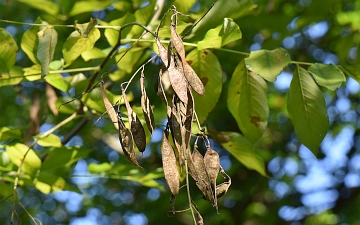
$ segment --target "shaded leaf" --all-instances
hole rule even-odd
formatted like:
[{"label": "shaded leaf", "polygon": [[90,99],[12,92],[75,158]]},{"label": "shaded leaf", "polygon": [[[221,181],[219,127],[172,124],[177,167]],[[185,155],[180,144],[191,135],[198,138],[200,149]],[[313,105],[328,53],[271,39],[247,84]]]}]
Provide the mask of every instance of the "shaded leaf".
[{"label": "shaded leaf", "polygon": [[339,66],[340,69],[349,76],[356,80],[359,84],[360,82],[360,65],[355,65],[351,66]]},{"label": "shaded leaf", "polygon": [[66,67],[72,64],[81,54],[81,53],[85,51],[93,48],[95,43],[100,37],[100,32],[97,28],[93,28],[90,32],[87,38],[82,37],[80,33],[77,31],[72,32],[65,42],[62,50],[65,61],[65,63],[67,63],[63,66]]},{"label": "shaded leaf", "polygon": [[[84,95],[81,99],[82,102],[87,106],[97,111],[97,112],[102,113],[106,111],[106,109],[103,102],[103,99],[100,88],[95,88],[86,95]],[[111,92],[107,90],[105,90],[105,93],[108,99],[113,106],[117,100],[120,99],[120,95],[115,95]],[[131,94],[129,94],[128,93],[127,98],[129,101],[133,100],[134,96]],[[120,104],[122,104],[125,102],[121,101],[120,100]]]},{"label": "shaded leaf", "polygon": [[337,68],[337,66],[330,64],[327,65],[323,64],[315,63],[308,68],[308,72],[310,72],[314,77],[316,82],[321,86],[323,86],[331,90],[335,90],[339,87],[340,87],[342,83],[346,81],[346,79],[344,75],[341,70]]},{"label": "shaded leaf", "polygon": [[117,130],[119,129],[118,125],[118,121],[117,114],[112,104],[109,100],[106,95],[105,89],[103,85],[103,81],[100,81],[100,88],[103,102],[106,109],[107,114],[109,115],[110,119],[114,125]]},{"label": "shaded leaf", "polygon": [[4,28],[0,28],[0,73],[4,72],[8,73],[14,65],[16,60],[16,55],[18,50],[18,46],[13,38]]},{"label": "shaded leaf", "polygon": [[49,65],[52,60],[54,55],[55,49],[57,43],[58,35],[56,31],[53,26],[49,25],[47,25],[47,26],[37,33],[38,38],[39,42],[37,53],[37,57],[41,63],[41,74],[42,78],[48,74],[49,70]]},{"label": "shaded leaf", "polygon": [[288,97],[287,106],[289,114],[293,122],[296,135],[300,142],[308,148],[315,154],[318,152],[319,147],[329,128],[329,123],[327,115],[326,104],[322,93],[314,80],[306,70],[298,66],[297,66],[291,83]]},{"label": "shaded leaf", "polygon": [[224,18],[223,24],[222,25],[208,31],[202,41],[199,41],[197,46],[199,50],[207,48],[220,48],[225,45],[234,41],[238,40],[242,38],[242,34],[239,27],[232,19],[228,18]]},{"label": "shaded leaf", "polygon": [[245,58],[245,62],[247,69],[261,76],[265,79],[271,82],[275,81],[277,76],[282,72],[283,68],[287,66],[291,61],[290,55],[284,48],[278,48],[270,51],[268,50],[260,50],[251,52],[248,58]]},{"label": "shaded leaf", "polygon": [[98,0],[92,0],[88,1],[76,1],[76,2],[69,13],[69,16],[74,16],[82,13],[95,11],[99,11],[104,9],[110,5],[111,5],[112,1],[110,0],[96,1]]},{"label": "shaded leaf", "polygon": [[236,159],[246,167],[250,169],[254,170],[260,173],[261,175],[266,176],[265,167],[264,161],[256,151],[254,147],[245,137],[238,133],[234,132],[221,132],[221,134],[227,136],[227,140],[229,140],[230,141],[220,143],[223,147],[227,149]]},{"label": "shaded leaf", "polygon": [[71,87],[71,85],[63,78],[61,74],[50,74],[45,77],[46,82],[50,84],[54,87],[64,92],[68,92]]},{"label": "shaded leaf", "polygon": [[68,190],[77,192],[81,192],[76,188],[74,188],[68,185],[64,178],[61,177],[47,171],[41,171],[39,175],[35,180],[35,187],[40,191],[45,194],[47,194],[61,190]]},{"label": "shaded leaf", "polygon": [[248,71],[243,60],[236,67],[229,84],[227,102],[229,110],[237,122],[238,126],[243,134],[249,141],[253,143],[260,139],[266,128],[269,115],[269,110],[267,100],[267,86],[265,81],[258,75]]},{"label": "shaded leaf", "polygon": [[[40,169],[41,165],[41,161],[40,159],[32,149],[29,149],[29,147],[25,145],[20,143],[17,143],[13,145],[7,145],[6,148],[6,152],[7,152],[10,159],[15,165],[19,167],[22,162],[23,162],[21,169],[24,173],[34,176],[39,168]],[[25,159],[24,160],[25,153],[26,155]]]},{"label": "shaded leaf", "polygon": [[0,142],[4,142],[9,140],[12,139],[21,139],[22,135],[21,134],[21,130],[17,129],[15,129],[7,127],[1,127],[0,130]]},{"label": "shaded leaf", "polygon": [[162,157],[162,161],[165,179],[169,187],[171,192],[174,197],[178,195],[180,183],[180,177],[179,172],[177,168],[176,159],[174,151],[171,145],[168,140],[168,132],[165,130],[163,134],[163,142],[161,147]]},{"label": "shaded leaf", "polygon": [[19,2],[22,2],[30,6],[30,7],[38,9],[44,11],[49,14],[53,16],[57,16],[58,12],[59,14],[59,9],[57,5],[58,4],[56,4],[50,0],[19,0]]},{"label": "shaded leaf", "polygon": [[[37,53],[39,41],[37,34],[39,30],[39,27],[37,26],[32,26],[31,28],[24,32],[24,33],[21,39],[21,47],[22,49],[29,58],[34,64],[40,64],[40,62],[37,57]],[[37,24],[41,24],[42,22],[41,18],[39,16],[34,23]]]},{"label": "shaded leaf", "polygon": [[202,82],[205,88],[205,92],[204,96],[194,95],[195,106],[202,106],[196,108],[197,115],[200,123],[203,123],[206,119],[208,115],[216,105],[221,93],[222,89],[222,71],[221,66],[216,56],[211,51],[205,50],[198,51],[195,49],[187,55],[186,59],[189,64],[194,70]]},{"label": "shaded leaf", "polygon": [[[137,48],[133,47],[129,52],[128,49],[129,48],[123,48],[118,51],[119,52],[116,56],[115,54],[115,59],[120,70],[124,71],[129,74],[130,73],[132,72],[136,64],[139,63],[140,59],[144,56],[144,53],[143,48]],[[122,56],[126,53],[126,54],[123,58]],[[125,52],[128,51],[127,53]]]},{"label": "shaded leaf", "polygon": [[148,97],[146,91],[144,83],[144,75],[142,71],[140,79],[140,87],[142,95],[141,96],[141,103],[142,109],[147,126],[151,134],[154,132],[155,124],[154,114]]},{"label": "shaded leaf", "polygon": [[[114,29],[110,28],[106,28],[104,34],[108,42],[111,46],[115,46],[117,43],[119,35],[119,30]],[[122,17],[118,19],[114,20],[109,23],[109,26],[122,26],[128,23],[136,21],[135,18],[136,17],[132,14],[128,13]],[[122,38],[125,38],[130,31],[130,29],[124,29],[122,32]]]},{"label": "shaded leaf", "polygon": [[[154,13],[156,12],[155,8],[157,0],[149,0],[146,5],[143,5],[143,7],[139,7],[134,13],[136,23],[137,22],[144,25],[145,26],[149,25],[150,21],[153,17]],[[134,37],[143,33],[144,29],[138,26],[132,26],[131,31],[129,35],[129,37]]]}]

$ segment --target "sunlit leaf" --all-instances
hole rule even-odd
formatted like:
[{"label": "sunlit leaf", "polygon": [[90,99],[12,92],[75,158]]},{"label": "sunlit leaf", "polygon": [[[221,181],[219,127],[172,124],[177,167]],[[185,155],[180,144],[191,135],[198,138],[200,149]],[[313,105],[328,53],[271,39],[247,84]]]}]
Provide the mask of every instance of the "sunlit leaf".
[{"label": "sunlit leaf", "polygon": [[[141,7],[136,10],[134,14],[136,22],[137,22],[146,26],[148,25],[153,16],[155,12],[155,5],[157,1],[155,0],[150,0],[146,2],[148,3],[145,7]],[[131,29],[129,37],[134,37],[135,34],[136,36],[142,33],[143,33],[144,29],[138,26],[134,26]]]},{"label": "sunlit leaf", "polygon": [[88,61],[94,59],[99,59],[106,58],[106,57],[109,53],[111,50],[111,48],[101,49],[95,47],[93,48],[88,50],[81,53],[81,55],[84,60],[84,61]]},{"label": "sunlit leaf", "polygon": [[95,18],[90,18],[90,20],[89,22],[84,24],[80,24],[76,22],[74,25],[74,28],[80,33],[82,37],[87,38],[92,29],[98,24],[98,20]]},{"label": "sunlit leaf", "polygon": [[100,37],[100,32],[97,28],[93,28],[95,29],[92,29],[87,38],[82,37],[80,33],[77,31],[72,32],[65,42],[62,50],[66,65],[63,67],[66,67],[72,64],[81,54],[81,53],[94,47],[95,43]]},{"label": "sunlit leaf", "polygon": [[221,132],[220,134],[226,137],[226,141],[219,141],[223,147],[229,151],[236,159],[249,169],[255,170],[261,174],[261,175],[266,176],[264,160],[261,157],[257,152],[253,145],[244,137],[241,134],[233,132]]},{"label": "sunlit leaf", "polygon": [[329,124],[324,97],[322,93],[312,77],[306,70],[298,66],[297,66],[295,71],[293,77],[290,87],[287,104],[288,104],[288,111],[294,125],[295,133],[300,142],[308,148],[315,154],[317,153],[319,146],[329,129]]},{"label": "sunlit leaf", "polygon": [[134,66],[138,63],[140,58],[142,57],[144,53],[142,48],[133,48],[129,51],[126,54],[121,60],[120,59],[125,53],[128,49],[127,48],[123,48],[121,49],[120,49],[118,54],[115,57],[116,61],[119,61],[117,64],[119,68],[127,73],[131,73],[134,68]]},{"label": "sunlit leaf", "polygon": [[261,76],[265,79],[271,82],[275,81],[277,76],[282,72],[283,68],[287,66],[291,61],[290,55],[284,48],[278,48],[270,51],[268,50],[260,50],[251,52],[249,57],[245,58],[245,62],[247,69]]},{"label": "sunlit leaf", "polygon": [[[34,175],[41,166],[41,161],[40,159],[32,149],[29,149],[29,147],[25,145],[20,143],[17,143],[13,145],[7,145],[6,148],[6,152],[7,152],[10,159],[15,165],[19,167],[21,163],[22,164],[21,171],[30,175]],[[25,153],[26,155],[25,159],[24,160]]]},{"label": "sunlit leaf", "polygon": [[360,65],[355,65],[351,66],[339,66],[340,69],[346,74],[354,79],[359,83],[360,83]]},{"label": "sunlit leaf", "polygon": [[0,130],[0,142],[7,141],[11,139],[21,139],[21,130],[17,129],[13,129],[8,127],[1,127]]},{"label": "sunlit leaf", "polygon": [[15,85],[21,82],[24,78],[24,74],[21,67],[17,66],[13,66],[8,74],[0,74],[0,87],[3,86]]},{"label": "sunlit leaf", "polygon": [[106,172],[112,169],[113,167],[113,165],[109,163],[105,162],[104,163],[98,164],[94,163],[90,163],[88,166],[88,171],[93,174],[98,173]]},{"label": "sunlit leaf", "polygon": [[198,51],[195,49],[187,55],[186,59],[189,64],[194,70],[201,80],[204,85],[205,89],[205,94],[202,96],[195,94],[194,95],[195,106],[202,106],[200,107],[196,107],[196,110],[200,123],[204,122],[208,115],[216,105],[221,93],[222,89],[222,71],[221,66],[217,58],[211,51],[205,50]]},{"label": "sunlit leaf", "polygon": [[99,1],[95,0],[91,0],[89,1],[76,1],[76,2],[69,13],[69,16],[72,16],[87,12],[98,11],[102,10],[111,5],[112,1],[113,0],[107,0]]},{"label": "sunlit leaf", "polygon": [[[71,114],[78,110],[78,109],[80,106],[80,102],[79,100],[75,100],[70,102],[68,101],[73,100],[71,97],[59,97],[55,104],[58,109],[58,112],[61,113],[67,114]],[[70,103],[65,104],[63,104],[67,102],[69,102]],[[64,105],[61,105],[62,104]]]},{"label": "sunlit leaf", "polygon": [[238,40],[242,38],[242,34],[239,27],[232,19],[228,18],[224,18],[224,21],[222,25],[208,31],[202,41],[198,42],[198,49],[213,48],[220,48],[225,45],[234,41]]},{"label": "sunlit leaf", "polygon": [[61,147],[62,144],[61,143],[60,139],[57,135],[51,134],[48,135],[44,137],[40,134],[34,137],[37,141],[37,145],[38,144],[44,147]]},{"label": "sunlit leaf", "polygon": [[47,83],[51,84],[51,85],[59,90],[64,91],[62,92],[67,92],[70,88],[71,87],[69,83],[60,75],[62,74],[51,74],[47,76],[46,75],[45,79],[47,82]]},{"label": "sunlit leaf", "polygon": [[16,60],[16,55],[18,50],[18,46],[13,38],[4,28],[0,28],[0,73],[3,72],[9,72],[14,65]]},{"label": "sunlit leaf", "polygon": [[196,0],[175,0],[172,4],[176,6],[176,8],[179,12],[186,13],[191,9],[191,7],[195,4]]},{"label": "sunlit leaf", "polygon": [[[110,28],[106,28],[104,34],[108,42],[111,46],[115,46],[118,40],[119,34],[119,30],[114,29]],[[122,26],[125,24],[136,21],[135,20],[135,16],[133,14],[127,13],[122,17],[118,19],[114,20],[109,23],[109,26]],[[130,31],[132,29],[128,28],[122,31],[122,38],[125,38]]]},{"label": "sunlit leaf", "polygon": [[47,25],[47,26],[37,33],[38,39],[39,40],[37,53],[37,57],[41,63],[41,73],[42,77],[46,76],[48,73],[49,69],[49,65],[52,60],[54,55],[55,49],[57,43],[58,35],[56,31],[53,26],[49,25]]},{"label": "sunlit leaf", "polygon": [[337,68],[337,66],[330,64],[327,65],[323,64],[315,63],[308,68],[308,72],[310,72],[314,77],[316,82],[321,86],[323,86],[331,90],[335,90],[339,87],[340,87],[342,83],[346,81],[346,79],[344,75],[341,70]]},{"label": "sunlit leaf", "polygon": [[[24,33],[21,40],[21,47],[22,49],[29,58],[34,64],[40,64],[40,62],[37,57],[37,53],[39,41],[37,34],[39,31],[39,26],[32,26],[31,28],[24,32]],[[39,16],[36,21],[33,23],[37,24],[41,24],[42,22],[41,18]]]},{"label": "sunlit leaf", "polygon": [[76,188],[69,186],[66,181],[63,177],[57,176],[57,175],[47,171],[41,171],[39,175],[40,176],[37,176],[34,182],[35,182],[35,187],[40,191],[45,194],[49,194],[49,193],[58,191],[63,190],[68,190],[77,192],[81,192]]},{"label": "sunlit leaf", "polygon": [[57,5],[57,4],[50,0],[19,0],[17,1],[22,2],[30,6],[30,7],[38,9],[44,11],[49,14],[55,16],[59,13],[59,9]]},{"label": "sunlit leaf", "polygon": [[239,64],[236,68],[233,74],[229,85],[227,103],[230,111],[234,117],[243,135],[252,143],[253,143],[260,139],[267,125],[267,121],[269,116],[269,110],[267,100],[267,86],[263,78],[258,75],[251,72],[249,73],[243,60]]}]

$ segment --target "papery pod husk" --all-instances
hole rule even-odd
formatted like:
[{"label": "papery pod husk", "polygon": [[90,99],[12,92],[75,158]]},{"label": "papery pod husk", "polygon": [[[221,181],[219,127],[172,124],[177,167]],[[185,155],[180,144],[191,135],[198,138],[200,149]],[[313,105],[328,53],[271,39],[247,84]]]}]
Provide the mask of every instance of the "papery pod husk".
[{"label": "papery pod husk", "polygon": [[122,89],[122,93],[127,111],[128,113],[128,117],[130,126],[130,130],[134,139],[134,141],[140,152],[144,152],[146,148],[146,136],[145,131],[140,120],[136,114],[132,109],[126,97],[126,95],[124,89]]},{"label": "papery pod husk", "polygon": [[196,92],[201,95],[205,94],[205,89],[203,84],[200,79],[192,68],[187,62],[185,56],[185,49],[182,40],[178,35],[176,31],[176,27],[173,23],[170,27],[171,33],[171,37],[170,42],[172,47],[173,45],[180,57],[179,60],[182,64],[182,71],[186,79],[190,85],[194,90]]},{"label": "papery pod husk", "polygon": [[194,147],[194,150],[192,154],[192,158],[197,175],[197,179],[196,184],[206,198],[204,199],[208,200],[217,210],[217,200],[215,200],[214,194],[214,190],[212,190],[212,186],[208,175],[206,169],[204,162],[203,156],[201,154],[197,149],[197,147]]},{"label": "papery pod husk", "polygon": [[176,107],[173,105],[171,108],[171,113],[169,119],[168,117],[169,122],[169,126],[171,131],[171,134],[173,138],[175,146],[178,152],[179,163],[181,167],[184,163],[184,158],[182,148],[182,138],[183,140],[182,133],[182,128],[181,121],[179,117],[177,110],[176,112]]},{"label": "papery pod husk", "polygon": [[113,106],[108,99],[106,95],[105,90],[102,79],[100,82],[100,88],[104,105],[110,118],[113,123],[115,128],[118,130],[119,130],[119,128],[117,114]]},{"label": "papery pod husk", "polygon": [[162,161],[165,179],[173,196],[173,198],[175,198],[179,192],[180,182],[180,176],[179,172],[177,168],[176,157],[173,149],[171,145],[168,140],[168,132],[165,130],[163,134],[163,141],[161,149],[162,155]]},{"label": "papery pod husk", "polygon": [[216,195],[217,197],[216,190],[216,183],[217,177],[219,173],[220,167],[220,159],[218,153],[214,150],[209,147],[211,146],[208,146],[204,157],[204,161],[205,167],[211,183],[211,187],[213,191],[214,201],[215,199],[215,204],[217,207],[217,200]]},{"label": "papery pod husk", "polygon": [[168,102],[166,97],[165,92],[163,87],[161,78],[163,73],[162,74],[162,70],[160,67],[158,79],[157,90],[157,94],[164,103],[168,106]]},{"label": "papery pod husk", "polygon": [[186,110],[183,122],[183,135],[185,142],[185,147],[188,148],[191,138],[191,134],[193,121],[194,113],[194,101],[192,93],[190,89],[188,89],[188,102],[186,105]]},{"label": "papery pod husk", "polygon": [[127,128],[126,127],[120,116],[121,115],[116,116],[118,117],[119,134],[119,138],[120,142],[123,152],[127,159],[135,165],[140,168],[142,168],[138,163],[137,161],[135,152],[134,147],[134,142],[133,137],[131,131]]},{"label": "papery pod husk", "polygon": [[144,84],[144,76],[142,72],[140,79],[140,86],[142,95],[141,96],[141,103],[142,109],[147,126],[151,134],[154,132],[155,123],[153,111],[148,97],[146,91]]},{"label": "papery pod husk", "polygon": [[186,103],[188,101],[187,96],[187,87],[188,85],[183,73],[183,71],[179,71],[176,67],[174,57],[176,56],[172,54],[171,51],[166,50],[164,46],[163,46],[158,38],[155,38],[159,51],[160,57],[167,68],[168,70],[170,83],[174,91],[177,95],[181,101]]}]

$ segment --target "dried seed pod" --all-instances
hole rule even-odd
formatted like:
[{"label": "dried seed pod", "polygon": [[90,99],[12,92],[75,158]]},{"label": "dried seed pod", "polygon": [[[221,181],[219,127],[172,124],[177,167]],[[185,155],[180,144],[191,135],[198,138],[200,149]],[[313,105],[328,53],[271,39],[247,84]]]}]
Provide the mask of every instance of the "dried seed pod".
[{"label": "dried seed pod", "polygon": [[183,122],[184,126],[183,127],[184,134],[183,135],[185,141],[185,145],[187,149],[188,147],[190,142],[191,136],[192,127],[194,112],[194,101],[192,93],[190,89],[188,89],[188,102],[186,105],[186,110],[185,119]]},{"label": "dried seed pod", "polygon": [[139,150],[141,152],[145,151],[146,145],[146,135],[143,127],[140,120],[136,114],[132,109],[126,97],[126,95],[124,89],[122,89],[122,93],[127,111],[128,113],[129,122],[130,126],[130,130],[134,138],[135,143]]},{"label": "dried seed pod", "polygon": [[168,118],[170,130],[171,130],[171,134],[173,138],[175,145],[178,151],[179,162],[180,166],[182,166],[184,162],[184,158],[182,148],[182,138],[183,140],[182,133],[182,128],[181,121],[179,117],[178,113],[175,107],[175,105],[174,104],[171,108],[171,111],[170,118]]},{"label": "dried seed pod", "polygon": [[159,50],[160,57],[165,65],[168,69],[169,75],[169,79],[172,87],[177,95],[181,101],[186,103],[188,101],[187,96],[187,87],[188,85],[186,80],[183,74],[183,71],[180,71],[176,68],[175,61],[173,58],[174,55],[171,54],[171,52],[167,51],[158,38],[156,38],[156,42]]},{"label": "dried seed pod", "polygon": [[214,195],[214,190],[212,190],[212,186],[208,175],[206,169],[203,157],[197,149],[197,145],[194,145],[194,150],[192,154],[192,158],[197,175],[198,182],[196,180],[196,184],[198,187],[202,192],[205,197],[206,201],[207,199],[217,210],[217,203],[216,199]]},{"label": "dried seed pod", "polygon": [[176,158],[172,147],[168,140],[168,132],[165,130],[163,134],[163,141],[161,149],[162,153],[162,160],[165,179],[167,183],[174,198],[176,197],[179,191],[180,181],[180,177],[179,172],[177,168],[176,162]]},{"label": "dried seed pod", "polygon": [[162,83],[162,78],[161,80],[162,74],[162,69],[160,68],[159,72],[158,81],[157,90],[157,94],[166,105],[168,105],[168,103],[165,93]]},{"label": "dried seed pod", "polygon": [[102,79],[100,82],[100,88],[104,105],[110,118],[114,125],[117,130],[119,130],[117,114],[113,106],[108,99],[106,95],[105,90]]},{"label": "dried seed pod", "polygon": [[212,189],[216,207],[217,209],[216,186],[216,180],[219,173],[220,167],[220,159],[218,153],[212,149],[208,145],[204,158],[204,162],[207,173],[208,174]]},{"label": "dried seed pod", "polygon": [[119,137],[120,143],[122,147],[123,152],[127,159],[130,161],[135,165],[140,168],[142,168],[138,163],[137,161],[135,152],[134,147],[134,142],[133,137],[131,131],[127,128],[126,127],[120,116],[121,115],[117,115],[118,120],[119,132]]},{"label": "dried seed pod", "polygon": [[144,82],[144,75],[142,71],[140,79],[140,86],[142,94],[141,99],[141,103],[142,109],[145,119],[147,126],[150,132],[151,133],[155,132],[154,131],[155,124],[153,110],[152,110],[150,102],[145,89]]},{"label": "dried seed pod", "polygon": [[229,175],[227,175],[223,168],[220,165],[220,173],[224,178],[225,180],[226,181],[216,186],[216,192],[217,198],[219,198],[225,194],[227,193],[229,186],[230,188],[231,183],[231,179]]},{"label": "dried seed pod", "polygon": [[205,89],[200,79],[192,68],[187,62],[185,56],[185,51],[184,46],[182,40],[178,35],[176,31],[176,26],[173,22],[170,27],[171,33],[171,38],[170,40],[180,57],[179,61],[182,63],[182,68],[181,73],[182,71],[186,79],[190,85],[194,90],[196,92],[201,95],[205,94]]}]

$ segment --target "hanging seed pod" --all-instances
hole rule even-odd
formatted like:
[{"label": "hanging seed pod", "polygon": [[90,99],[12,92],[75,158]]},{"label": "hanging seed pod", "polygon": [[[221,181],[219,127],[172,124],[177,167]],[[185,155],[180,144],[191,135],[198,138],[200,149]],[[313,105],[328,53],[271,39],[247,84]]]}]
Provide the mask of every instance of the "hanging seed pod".
[{"label": "hanging seed pod", "polygon": [[173,56],[171,52],[167,51],[158,38],[155,38],[159,51],[160,57],[165,65],[168,69],[169,75],[169,79],[172,87],[177,95],[181,101],[186,103],[188,101],[187,96],[187,82],[182,72],[177,69],[175,65],[175,61],[173,60]]},{"label": "hanging seed pod", "polygon": [[119,137],[120,143],[122,147],[123,152],[127,159],[135,165],[140,168],[142,168],[138,163],[137,161],[135,152],[134,147],[134,142],[133,137],[131,131],[127,128],[126,127],[120,116],[121,115],[117,115],[118,120],[119,132]]},{"label": "hanging seed pod", "polygon": [[100,88],[104,105],[110,118],[114,125],[117,130],[119,130],[117,114],[113,106],[108,99],[106,95],[105,90],[103,83],[104,83],[102,79],[100,82]]},{"label": "hanging seed pod", "polygon": [[173,137],[174,142],[178,152],[179,163],[181,167],[182,166],[184,162],[184,158],[182,148],[182,138],[183,140],[182,134],[182,130],[181,121],[179,117],[178,113],[174,104],[174,102],[172,108],[171,106],[171,111],[170,118],[168,118],[172,137]]},{"label": "hanging seed pod", "polygon": [[165,130],[163,134],[163,141],[161,149],[162,153],[162,160],[165,179],[174,198],[176,197],[179,191],[180,182],[180,177],[179,172],[177,168],[176,162],[176,158],[172,147],[168,140],[168,132]]},{"label": "hanging seed pod", "polygon": [[218,153],[212,149],[208,145],[204,158],[204,162],[207,173],[208,174],[212,189],[216,207],[217,209],[217,200],[216,195],[217,197],[216,190],[216,180],[219,173],[220,167],[220,159]]},{"label": "hanging seed pod", "polygon": [[147,126],[151,134],[154,132],[155,123],[154,118],[153,110],[152,110],[150,102],[145,89],[144,82],[144,75],[142,70],[141,74],[140,81],[141,94],[142,93],[141,99],[141,103],[142,109],[145,119]]},{"label": "hanging seed pod", "polygon": [[205,197],[206,201],[207,199],[217,210],[217,202],[215,199],[214,195],[214,191],[212,190],[212,186],[208,175],[205,166],[203,157],[197,149],[197,146],[194,145],[194,150],[192,154],[192,158],[197,175],[198,182],[197,180],[196,184],[198,187],[202,192]]},{"label": "hanging seed pod", "polygon": [[163,102],[167,105],[168,105],[168,103],[165,93],[162,83],[161,76],[162,78],[162,69],[160,68],[159,72],[158,81],[157,90],[157,94]]},{"label": "hanging seed pod", "polygon": [[191,136],[192,127],[194,112],[194,101],[192,93],[190,89],[188,89],[188,104],[186,104],[186,110],[185,119],[183,122],[184,126],[183,127],[184,134],[183,135],[185,141],[185,145],[187,149],[188,147],[190,142]]},{"label": "hanging seed pod", "polygon": [[138,148],[140,152],[144,152],[146,147],[146,135],[143,127],[140,120],[136,114],[132,109],[126,97],[126,95],[124,89],[122,89],[122,93],[127,111],[128,113],[129,122],[130,126],[130,130],[134,139],[135,143]]},{"label": "hanging seed pod", "polygon": [[170,41],[176,50],[180,57],[179,59],[179,63],[182,63],[182,68],[181,73],[182,71],[186,79],[190,85],[194,90],[196,92],[201,95],[205,94],[205,89],[200,79],[192,68],[187,62],[185,56],[185,51],[184,46],[182,40],[178,35],[176,31],[176,26],[173,22],[170,27],[171,35],[171,37]]}]

